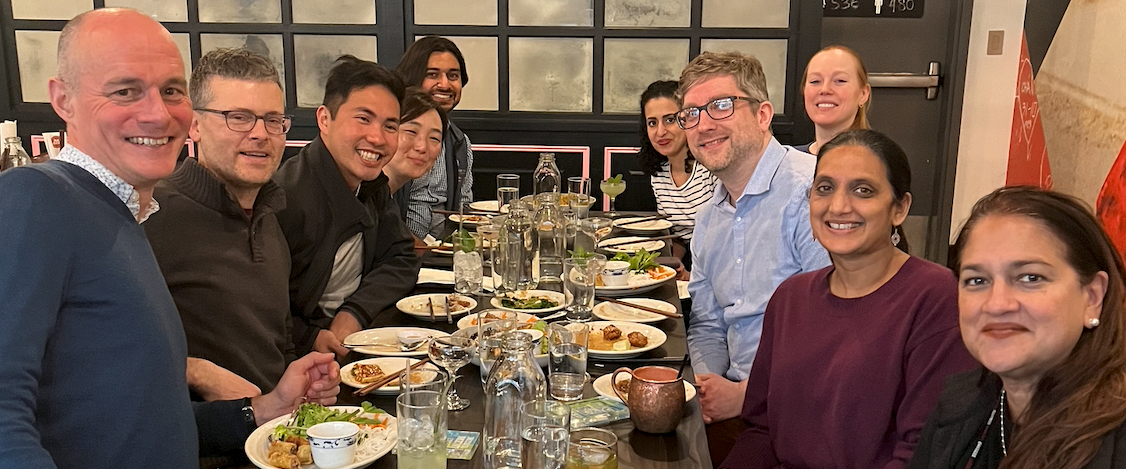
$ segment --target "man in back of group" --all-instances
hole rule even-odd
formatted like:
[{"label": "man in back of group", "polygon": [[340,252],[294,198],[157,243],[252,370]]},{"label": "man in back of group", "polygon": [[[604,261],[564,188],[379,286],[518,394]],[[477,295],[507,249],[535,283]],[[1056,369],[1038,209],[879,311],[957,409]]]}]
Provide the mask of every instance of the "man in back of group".
[{"label": "man in back of group", "polygon": [[693,366],[699,385],[704,422],[715,425],[708,434],[714,460],[721,462],[740,431],[740,416],[746,383],[760,339],[764,309],[776,287],[790,276],[830,265],[828,254],[812,236],[809,221],[808,195],[816,162],[813,156],[779,144],[769,129],[775,111],[768,99],[765,75],[758,59],[736,53],[704,53],[692,60],[682,73],[677,95],[682,104],[676,118],[686,132],[691,153],[722,183],[698,215],[692,247],[693,269],[689,289],[693,304],[687,338]]},{"label": "man in back of group", "polygon": [[[425,175],[413,183],[407,217],[408,229],[421,240],[426,240],[427,235],[438,238],[442,233],[445,217],[432,214],[433,210],[458,210],[461,203],[472,202],[473,168],[473,155],[469,138],[451,121],[447,119],[447,126],[443,139],[441,153],[437,161]],[[456,45],[448,39],[431,35],[416,40],[405,52],[396,69],[408,86],[418,86],[430,95],[447,116],[460,102],[463,88],[469,80],[463,55]]]},{"label": "man in back of group", "polygon": [[315,111],[320,135],[280,168],[274,178],[285,191],[288,206],[277,215],[290,247],[292,266],[290,277],[290,300],[293,317],[293,339],[299,353],[309,350],[333,352],[342,357],[349,352],[341,343],[350,334],[368,326],[377,314],[405,296],[416,284],[420,261],[413,251],[413,239],[400,218],[396,204],[391,199],[387,176],[382,173],[383,166],[397,153],[400,108],[405,86],[395,73],[375,63],[343,55],[328,74],[323,104]]},{"label": "man in back of group", "polygon": [[290,123],[277,71],[268,59],[244,49],[217,49],[203,55],[193,72],[189,91],[195,112],[188,134],[197,146],[196,158],[187,158],[170,177],[157,184],[154,196],[163,208],[143,225],[183,322],[189,354],[187,376],[190,389],[206,400],[238,399],[271,390],[294,357],[288,328],[291,323],[288,296],[290,255],[275,214],[286,205],[283,190],[270,179],[279,164]]},{"label": "man in back of group", "polygon": [[339,376],[331,354],[313,354],[291,363],[272,392],[252,399],[190,405],[185,377],[186,345],[181,322],[140,223],[159,209],[152,195],[155,184],[173,171],[193,117],[180,54],[170,34],[158,22],[132,9],[104,9],[80,14],[62,29],[58,49],[58,76],[47,83],[51,106],[66,123],[67,144],[53,160],[0,173],[0,239],[17,248],[0,255],[0,381],[0,433],[6,437],[0,448],[0,467],[31,469],[47,468],[186,469],[198,467],[200,452],[231,450],[244,441],[250,428],[288,412],[305,399],[326,404],[335,402]]}]

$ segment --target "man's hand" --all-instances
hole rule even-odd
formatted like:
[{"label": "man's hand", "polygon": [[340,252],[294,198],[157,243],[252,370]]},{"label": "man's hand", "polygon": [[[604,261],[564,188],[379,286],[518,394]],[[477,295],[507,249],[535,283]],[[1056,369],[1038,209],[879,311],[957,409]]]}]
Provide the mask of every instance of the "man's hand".
[{"label": "man's hand", "polygon": [[737,417],[741,414],[746,391],[747,381],[733,382],[722,376],[709,373],[695,376],[697,383],[704,422],[707,424]]},{"label": "man's hand", "polygon": [[279,416],[290,413],[303,402],[315,402],[325,406],[335,404],[340,382],[339,367],[332,354],[313,352],[293,362],[289,365],[273,391],[265,395],[252,398],[251,403],[254,409],[256,423],[260,425]]},{"label": "man's hand", "polygon": [[363,329],[352,313],[342,309],[337,312],[329,329],[319,331],[313,346],[314,351],[325,353],[335,353],[339,358],[343,358],[349,353],[348,349],[342,346],[343,340],[348,336]]},{"label": "man's hand", "polygon": [[684,269],[683,265],[682,265],[676,269],[676,280],[686,281],[690,281],[690,271]]},{"label": "man's hand", "polygon": [[196,392],[207,401],[234,400],[261,395],[261,389],[240,376],[207,360],[188,356],[187,361],[186,377],[189,388]]}]

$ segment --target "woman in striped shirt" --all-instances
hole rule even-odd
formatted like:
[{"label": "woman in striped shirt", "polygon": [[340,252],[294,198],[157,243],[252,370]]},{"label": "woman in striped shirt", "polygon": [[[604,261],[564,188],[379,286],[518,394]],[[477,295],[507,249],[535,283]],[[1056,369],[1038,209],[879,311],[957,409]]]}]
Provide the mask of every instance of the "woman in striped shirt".
[{"label": "woman in striped shirt", "polygon": [[642,95],[640,101],[642,124],[640,131],[641,148],[639,155],[642,168],[651,178],[651,184],[657,201],[659,213],[666,216],[673,225],[672,234],[680,236],[673,241],[673,252],[685,265],[678,278],[687,280],[691,264],[690,245],[697,211],[711,199],[717,180],[703,165],[697,163],[689,151],[684,131],[677,126],[675,115],[679,109],[675,100],[675,92],[679,83],[673,81],[658,81],[651,84]]}]

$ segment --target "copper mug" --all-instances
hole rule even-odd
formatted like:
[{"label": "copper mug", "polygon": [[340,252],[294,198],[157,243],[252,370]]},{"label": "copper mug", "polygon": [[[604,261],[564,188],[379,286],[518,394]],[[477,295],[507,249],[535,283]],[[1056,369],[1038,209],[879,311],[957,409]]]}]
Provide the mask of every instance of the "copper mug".
[{"label": "copper mug", "polygon": [[[672,368],[657,366],[645,366],[632,371],[627,368],[620,368],[611,375],[611,383],[615,394],[625,402],[630,411],[630,417],[636,429],[644,432],[657,434],[670,432],[676,429],[683,415],[685,404],[685,391],[682,377],[678,378],[678,371]],[[619,373],[627,373],[632,376],[627,394],[623,396],[616,385]]]}]

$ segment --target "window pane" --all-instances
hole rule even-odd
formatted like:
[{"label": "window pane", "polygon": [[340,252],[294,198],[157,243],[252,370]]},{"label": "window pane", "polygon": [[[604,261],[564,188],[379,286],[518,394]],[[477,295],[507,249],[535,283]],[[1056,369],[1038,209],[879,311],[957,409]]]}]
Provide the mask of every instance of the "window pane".
[{"label": "window pane", "polygon": [[284,64],[284,54],[281,35],[258,34],[201,34],[201,53],[205,54],[213,49],[242,47],[270,59],[279,72],[284,91],[286,71]]},{"label": "window pane", "polygon": [[731,28],[787,28],[789,24],[789,10],[790,0],[703,0],[702,11],[702,27]]},{"label": "window pane", "polygon": [[171,33],[172,37],[178,49],[184,64],[185,72],[185,78],[190,80],[191,73],[193,66],[191,59],[190,36],[188,33]]},{"label": "window pane", "polygon": [[281,23],[280,0],[198,0],[199,18],[201,22],[224,23]]},{"label": "window pane", "polygon": [[152,17],[158,21],[165,22],[187,22],[187,9],[186,0],[105,0],[105,7],[126,7],[138,10]]},{"label": "window pane", "polygon": [[470,80],[463,90],[462,98],[456,109],[463,110],[480,110],[493,111],[498,110],[498,40],[494,37],[446,37],[455,43],[464,56]]},{"label": "window pane", "polygon": [[93,10],[93,0],[12,0],[13,19],[46,20],[69,20],[80,13]]},{"label": "window pane", "polygon": [[509,50],[510,109],[517,111],[539,111],[592,112],[593,38],[510,38]]},{"label": "window pane", "polygon": [[421,25],[471,25],[496,26],[498,22],[497,4],[496,0],[414,0],[414,23]]},{"label": "window pane", "polygon": [[375,6],[376,0],[334,0],[328,8],[325,3],[317,0],[292,0],[293,23],[347,24],[376,24],[376,11]]},{"label": "window pane", "polygon": [[57,74],[57,49],[60,32],[52,31],[16,31],[16,43],[22,95],[23,102],[49,102],[48,91],[48,80]]},{"label": "window pane", "polygon": [[678,80],[681,72],[688,62],[689,46],[689,39],[607,39],[605,43],[604,66],[604,113],[639,113],[638,101],[641,94],[651,82],[658,80]]},{"label": "window pane", "polygon": [[295,66],[298,107],[316,108],[323,103],[324,89],[328,74],[336,59],[343,54],[351,54],[361,59],[373,61],[377,60],[377,45],[375,36],[334,36],[294,35]]},{"label": "window pane", "polygon": [[777,113],[781,113],[783,104],[785,102],[786,78],[787,41],[783,39],[763,39],[735,40],[701,39],[701,51],[723,52],[730,51],[753,55],[762,63],[766,77],[769,97]]},{"label": "window pane", "polygon": [[509,0],[509,25],[521,26],[593,26],[593,17],[592,0]]},{"label": "window pane", "polygon": [[690,0],[606,0],[605,9],[605,23],[607,28],[622,27],[690,27]]}]

